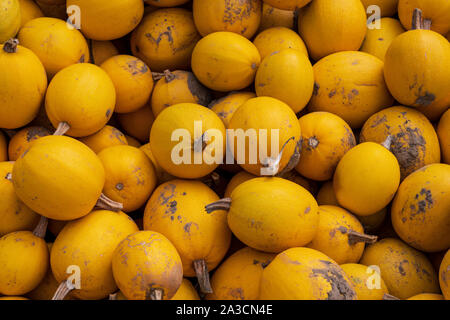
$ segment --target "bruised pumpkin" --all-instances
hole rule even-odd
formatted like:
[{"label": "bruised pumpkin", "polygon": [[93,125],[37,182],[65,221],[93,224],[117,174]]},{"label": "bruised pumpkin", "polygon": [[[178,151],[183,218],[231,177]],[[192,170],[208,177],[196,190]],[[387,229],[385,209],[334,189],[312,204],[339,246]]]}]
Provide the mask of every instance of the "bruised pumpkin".
[{"label": "bruised pumpkin", "polygon": [[5,42],[16,35],[21,25],[21,15],[20,4],[18,0],[0,0],[0,44]]},{"label": "bruised pumpkin", "polygon": [[90,44],[92,55],[91,60],[92,58],[92,63],[93,63],[99,66],[108,59],[114,56],[119,55],[118,49],[116,47],[111,41],[101,41],[91,40]]},{"label": "bruised pumpkin", "polygon": [[21,23],[21,27],[23,27],[27,22],[36,18],[43,17],[44,15],[42,11],[38,5],[32,0],[19,0],[20,8]]},{"label": "bruised pumpkin", "polygon": [[284,10],[276,8],[270,5],[263,1],[261,22],[258,31],[261,32],[269,28],[276,27],[283,27],[291,29],[295,28],[294,27],[295,13],[293,10]]},{"label": "bruised pumpkin", "polygon": [[23,129],[16,133],[11,139],[8,146],[8,156],[10,161],[16,161],[29,147],[33,141],[45,136],[51,135],[50,131],[43,127],[31,126]]},{"label": "bruised pumpkin", "polygon": [[431,25],[431,30],[435,31],[443,35],[450,31],[450,3],[445,0],[398,0],[398,15],[404,27],[410,31],[413,27],[412,22],[414,9],[418,8],[418,9],[422,10],[424,19],[428,20]]},{"label": "bruised pumpkin", "polygon": [[262,0],[266,3],[276,8],[284,10],[295,10],[301,8],[305,6],[312,1],[310,0]]},{"label": "bruised pumpkin", "polygon": [[118,145],[128,145],[127,139],[124,134],[117,129],[111,126],[107,125],[96,133],[92,135],[78,139],[90,148],[97,154],[106,148]]},{"label": "bruised pumpkin", "polygon": [[383,296],[390,293],[389,292],[385,283],[381,276],[376,269],[370,269],[366,266],[360,264],[354,263],[350,263],[346,264],[342,264],[341,267],[349,278],[353,286],[357,296],[358,300],[383,300]]},{"label": "bruised pumpkin", "polygon": [[222,120],[226,128],[228,128],[230,121],[236,110],[248,100],[256,97],[256,94],[252,92],[247,92],[241,91],[243,92],[232,92],[225,96],[211,102],[208,107],[216,113]]},{"label": "bruised pumpkin", "polygon": [[450,164],[450,110],[447,110],[442,116],[439,122],[437,129],[437,133],[439,138],[442,154],[443,162],[447,163],[445,164]]},{"label": "bruised pumpkin", "polygon": [[153,124],[155,117],[149,105],[145,105],[145,106],[141,108],[134,112],[123,114],[118,114],[117,119],[120,125],[127,134],[137,139],[141,142],[147,142],[149,138],[151,128]]}]

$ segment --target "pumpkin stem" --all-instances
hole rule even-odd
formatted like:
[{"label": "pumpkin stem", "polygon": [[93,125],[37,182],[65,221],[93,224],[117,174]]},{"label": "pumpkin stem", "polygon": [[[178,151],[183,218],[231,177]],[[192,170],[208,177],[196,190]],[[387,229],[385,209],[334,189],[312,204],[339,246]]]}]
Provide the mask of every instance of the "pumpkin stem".
[{"label": "pumpkin stem", "polygon": [[390,151],[392,143],[393,137],[392,135],[389,135],[386,139],[382,144],[382,146],[389,150]]},{"label": "pumpkin stem", "polygon": [[147,291],[146,296],[146,300],[163,300],[164,290],[161,288],[149,288]]},{"label": "pumpkin stem", "polygon": [[96,204],[96,207],[106,210],[117,212],[121,211],[123,208],[123,204],[112,200],[102,193]]},{"label": "pumpkin stem", "polygon": [[384,294],[383,296],[383,300],[402,300],[392,295],[388,294]]},{"label": "pumpkin stem", "polygon": [[176,77],[173,73],[169,72],[171,71],[167,69],[162,73],[154,72],[152,72],[152,76],[154,81],[157,81],[163,78],[165,78],[166,82],[168,83],[174,80]]},{"label": "pumpkin stem", "polygon": [[350,230],[347,232],[348,236],[348,241],[350,245],[353,245],[361,242],[369,244],[372,244],[376,242],[378,238],[377,236],[374,236],[360,233],[353,230]]},{"label": "pumpkin stem", "polygon": [[109,300],[117,300],[117,293],[114,293],[112,294],[109,295]]},{"label": "pumpkin stem", "polygon": [[298,164],[300,160],[302,147],[302,139],[300,139],[297,143],[295,148],[294,153],[291,157],[288,163],[285,167],[277,176],[282,176],[287,173],[294,169]]},{"label": "pumpkin stem", "polygon": [[205,208],[206,212],[209,214],[215,211],[219,210],[223,210],[227,211],[230,209],[231,205],[231,198],[224,198],[213,203],[206,205]]},{"label": "pumpkin stem", "polygon": [[205,293],[213,293],[212,287],[211,287],[209,274],[206,262],[204,259],[198,259],[200,260],[195,260],[193,263],[196,274],[199,284],[201,292]]},{"label": "pumpkin stem", "polygon": [[65,134],[66,132],[70,130],[70,125],[66,122],[60,122],[56,130],[53,135],[57,136],[61,136]]},{"label": "pumpkin stem", "polygon": [[295,140],[295,137],[290,137],[284,144],[281,149],[281,150],[276,158],[269,157],[264,159],[262,162],[262,167],[266,169],[265,174],[266,172],[273,176],[277,174],[278,173],[280,164],[284,150],[290,140]]},{"label": "pumpkin stem", "polygon": [[40,238],[44,238],[46,234],[48,224],[48,220],[46,217],[42,216],[41,216],[39,221],[37,225],[33,231],[33,235]]},{"label": "pumpkin stem", "polygon": [[64,299],[71,291],[75,289],[75,287],[72,283],[67,280],[63,280],[65,281],[61,282],[56,291],[54,295],[51,300],[64,300]]},{"label": "pumpkin stem", "polygon": [[430,19],[424,19],[423,22],[423,29],[426,30],[431,30],[431,28],[432,20]]},{"label": "pumpkin stem", "polygon": [[16,53],[17,51],[17,47],[19,43],[19,40],[13,38],[6,41],[3,46],[3,50],[7,53]]},{"label": "pumpkin stem", "polygon": [[412,30],[430,30],[431,28],[432,20],[430,19],[423,19],[423,13],[421,9],[417,8],[415,8],[413,12],[412,21]]},{"label": "pumpkin stem", "polygon": [[319,140],[314,136],[308,139],[308,145],[313,149],[315,149],[319,144]]}]

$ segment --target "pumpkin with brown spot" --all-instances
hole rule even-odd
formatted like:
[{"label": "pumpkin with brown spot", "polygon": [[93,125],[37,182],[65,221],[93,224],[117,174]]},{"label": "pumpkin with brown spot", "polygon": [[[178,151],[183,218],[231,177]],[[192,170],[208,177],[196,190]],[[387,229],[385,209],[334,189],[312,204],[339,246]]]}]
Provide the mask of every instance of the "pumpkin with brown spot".
[{"label": "pumpkin with brown spot", "polygon": [[28,149],[32,142],[42,137],[50,135],[50,131],[43,127],[32,126],[23,129],[16,133],[11,139],[8,146],[8,155],[10,161],[15,161],[21,156],[24,151]]},{"label": "pumpkin with brown spot", "polygon": [[409,30],[413,28],[412,19],[413,21],[413,13],[416,8],[422,10],[424,19],[428,20],[431,25],[431,30],[435,31],[444,35],[450,31],[450,3],[445,0],[398,0],[398,15],[404,27]]},{"label": "pumpkin with brown spot", "polygon": [[228,128],[231,119],[237,109],[247,101],[252,98],[256,98],[256,94],[252,92],[247,92],[241,91],[243,92],[232,92],[225,96],[211,102],[208,107],[212,110],[221,118],[224,123],[225,127]]},{"label": "pumpkin with brown spot", "polygon": [[78,139],[85,144],[90,148],[97,154],[106,148],[118,145],[128,145],[127,139],[124,134],[117,129],[111,126],[107,125],[95,134],[85,137]]},{"label": "pumpkin with brown spot", "polygon": [[171,299],[172,300],[200,300],[200,298],[195,288],[189,279],[183,278],[182,282],[180,286],[175,294]]}]

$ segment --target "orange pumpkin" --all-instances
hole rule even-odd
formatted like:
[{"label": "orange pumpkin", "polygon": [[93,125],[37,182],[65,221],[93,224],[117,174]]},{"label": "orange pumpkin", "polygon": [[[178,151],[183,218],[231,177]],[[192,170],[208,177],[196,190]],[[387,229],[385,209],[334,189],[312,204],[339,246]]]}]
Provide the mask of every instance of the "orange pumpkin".
[{"label": "orange pumpkin", "polygon": [[252,92],[232,92],[227,95],[211,102],[208,107],[212,110],[221,118],[224,123],[226,128],[228,128],[231,119],[237,109],[248,100],[256,97],[256,94]]},{"label": "orange pumpkin", "polygon": [[148,141],[150,133],[151,128],[153,124],[155,118],[150,107],[147,105],[134,112],[123,114],[118,114],[117,117],[118,122],[126,133],[142,142]]},{"label": "orange pumpkin", "polygon": [[90,43],[91,50],[92,54],[91,58],[92,62],[93,63],[99,66],[108,59],[119,54],[118,50],[114,44],[110,41],[101,41],[91,40]]},{"label": "orange pumpkin", "polygon": [[291,29],[294,27],[295,13],[293,10],[284,10],[276,8],[264,2],[262,9],[262,14],[260,26],[258,32],[261,32],[269,28],[276,27],[283,27]]},{"label": "orange pumpkin", "polygon": [[308,52],[305,45],[303,41],[297,33],[292,30],[285,27],[272,27],[260,32],[253,42],[257,48],[263,60],[266,57],[284,49],[294,49],[299,51],[303,53],[308,57]]},{"label": "orange pumpkin", "polygon": [[11,139],[9,143],[8,149],[9,161],[15,161],[21,156],[23,152],[27,150],[33,141],[38,139],[41,137],[51,135],[50,131],[43,127],[32,126],[23,129],[16,133]]},{"label": "orange pumpkin", "polygon": [[117,129],[111,126],[107,125],[96,133],[92,135],[78,139],[92,149],[97,154],[106,148],[118,145],[128,145],[127,139],[124,134]]},{"label": "orange pumpkin", "polygon": [[435,31],[444,35],[450,31],[450,3],[445,0],[398,0],[398,15],[404,27],[409,30],[412,30],[413,11],[417,8],[423,11],[423,17],[431,26],[431,30]]}]

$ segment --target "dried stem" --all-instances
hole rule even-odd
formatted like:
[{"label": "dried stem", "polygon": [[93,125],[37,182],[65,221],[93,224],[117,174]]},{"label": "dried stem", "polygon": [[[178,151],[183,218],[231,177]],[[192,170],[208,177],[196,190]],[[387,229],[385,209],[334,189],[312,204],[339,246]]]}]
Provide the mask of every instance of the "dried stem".
[{"label": "dried stem", "polygon": [[231,198],[225,198],[207,205],[205,207],[206,212],[209,214],[215,211],[219,210],[223,210],[227,211],[230,209],[231,205]]},{"label": "dried stem", "polygon": [[205,293],[205,294],[209,293],[213,293],[212,287],[211,287],[209,274],[206,262],[203,258],[199,260],[195,260],[193,263],[196,274],[199,284],[201,292]]},{"label": "dried stem", "polygon": [[56,130],[53,135],[60,136],[64,135],[66,132],[70,130],[70,125],[66,122],[60,122]]},{"label": "dried stem", "polygon": [[300,139],[297,143],[293,154],[285,167],[277,176],[282,176],[287,173],[293,170],[298,164],[300,160],[302,148],[302,139]]},{"label": "dried stem", "polygon": [[423,22],[423,29],[426,30],[431,30],[432,20],[430,19],[424,19]]},{"label": "dried stem", "polygon": [[64,300],[64,299],[71,291],[75,289],[74,285],[70,282],[68,280],[64,280],[66,281],[61,282],[56,291],[52,299],[53,300]]},{"label": "dried stem", "polygon": [[154,81],[157,81],[163,78],[165,78],[166,82],[168,83],[174,80],[177,77],[172,73],[169,71],[171,70],[164,70],[164,73],[152,72],[152,76]]},{"label": "dried stem", "polygon": [[7,53],[16,53],[17,51],[17,47],[19,43],[19,40],[17,39],[10,39],[6,41],[3,46],[3,51],[5,51]]},{"label": "dried stem", "polygon": [[383,146],[390,151],[391,149],[391,147],[393,138],[392,134],[391,136],[390,134],[382,144],[382,146]]},{"label": "dried stem", "polygon": [[45,237],[47,229],[48,223],[48,218],[41,216],[39,221],[37,225],[33,231],[33,233],[36,237],[43,238]]},{"label": "dried stem", "polygon": [[374,236],[360,233],[353,230],[351,230],[347,232],[348,236],[348,241],[350,245],[352,245],[363,242],[364,243],[368,244],[372,244],[376,242],[378,238],[377,236]]},{"label": "dried stem", "polygon": [[415,8],[413,12],[412,21],[412,29],[414,30],[419,29],[423,29],[422,26],[422,10],[418,8]]},{"label": "dried stem", "polygon": [[149,295],[147,296],[147,300],[163,300],[164,290],[160,288],[151,288],[149,291]]},{"label": "dried stem", "polygon": [[96,204],[96,207],[106,210],[117,212],[121,211],[123,208],[123,204],[112,200],[102,193]]}]

